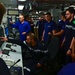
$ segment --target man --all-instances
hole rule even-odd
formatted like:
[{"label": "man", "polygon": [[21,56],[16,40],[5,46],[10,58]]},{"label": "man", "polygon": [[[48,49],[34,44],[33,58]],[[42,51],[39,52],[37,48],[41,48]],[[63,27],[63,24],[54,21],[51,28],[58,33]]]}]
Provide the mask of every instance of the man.
[{"label": "man", "polygon": [[61,69],[60,70],[57,74],[58,75],[75,75],[75,62],[71,63],[70,63],[66,65]]},{"label": "man", "polygon": [[40,16],[38,22],[37,20],[36,26],[38,26],[38,37],[41,42],[42,39],[43,32],[44,30],[44,26],[46,21],[44,20],[42,16]]},{"label": "man", "polygon": [[[0,58],[0,75],[10,75],[9,69],[8,68],[4,61]],[[0,2],[0,25],[2,20],[4,13],[5,15],[6,10],[3,4]]]},{"label": "man", "polygon": [[64,34],[65,30],[66,22],[65,12],[62,12],[61,15],[61,20],[58,24],[58,32],[53,35],[56,36],[60,37],[60,46],[64,38]]},{"label": "man", "polygon": [[65,32],[65,36],[64,40],[65,38],[63,46],[63,54],[64,52],[63,56],[64,54],[64,59],[62,59],[66,61],[64,63],[66,64],[70,62],[72,62],[72,60],[70,56],[68,56],[68,53],[73,49],[71,48],[72,46],[70,48],[71,43],[71,41],[72,43],[75,38],[75,24],[74,13],[75,13],[73,8],[71,7],[67,9],[66,12],[66,16],[67,22]]},{"label": "man", "polygon": [[[46,63],[49,58],[49,54],[48,54],[48,51],[46,47],[44,46],[41,43],[40,44],[36,37],[35,37],[35,35],[32,33],[28,33],[26,37],[26,43],[23,43],[22,41],[21,42],[16,40],[15,41],[13,39],[7,39],[8,38],[0,37],[1,38],[1,41],[8,41],[9,42],[15,43],[21,45],[22,47],[25,47],[25,49],[28,49],[29,53],[31,54],[32,57],[27,61],[27,63],[24,63],[24,66],[25,66],[25,75],[32,75],[38,73],[39,70],[44,66],[44,63]],[[28,43],[26,44],[26,43]],[[29,68],[27,69],[27,68]],[[17,41],[17,42],[16,42]]]},{"label": "man", "polygon": [[20,34],[20,40],[22,41],[26,40],[26,36],[30,31],[30,26],[28,22],[26,20],[25,22],[24,14],[20,14],[19,17],[19,21],[14,24],[13,24],[11,20],[10,23],[13,28],[17,28],[19,30]]},{"label": "man", "polygon": [[[44,32],[43,30],[42,42],[43,40],[46,44],[47,40],[49,41],[50,38],[51,40],[51,38],[54,34],[56,32],[57,26],[55,22],[53,21],[52,20],[51,12],[50,14],[49,12],[45,14],[45,20],[48,22],[45,23]],[[49,36],[49,40],[48,38]]]}]

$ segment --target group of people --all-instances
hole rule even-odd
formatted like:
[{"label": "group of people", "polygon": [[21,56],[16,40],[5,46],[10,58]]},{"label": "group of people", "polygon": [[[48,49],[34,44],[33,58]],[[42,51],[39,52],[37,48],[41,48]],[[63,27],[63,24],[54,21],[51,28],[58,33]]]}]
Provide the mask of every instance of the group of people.
[{"label": "group of people", "polygon": [[[75,13],[74,9],[71,7],[67,9],[65,10],[67,11],[62,12],[61,15],[61,20],[57,25],[52,19],[52,17],[50,12],[48,12],[44,15],[44,19],[40,17],[39,19],[41,19],[37,22],[36,26],[38,26],[38,31],[39,39],[37,39],[34,33],[34,31],[31,32],[31,27],[33,31],[34,23],[28,20],[27,16],[23,15],[25,14],[20,14],[19,17],[19,21],[14,24],[13,24],[11,20],[10,22],[11,26],[16,28],[19,29],[20,35],[20,40],[11,39],[3,37],[0,37],[1,41],[6,41],[18,44],[22,46],[24,48],[28,50],[32,57],[23,65],[26,67],[25,70],[25,75],[33,75],[37,73],[39,69],[41,69],[48,60],[49,56],[49,53],[47,48],[49,43],[50,43],[51,39],[56,36],[57,37],[59,37],[60,41],[60,49],[58,50],[62,50],[60,52],[61,54],[62,64],[64,64],[64,65],[73,61],[72,60],[71,54],[73,42],[75,41],[75,21],[74,17]],[[10,73],[6,65],[2,59],[0,59],[0,63],[4,65],[3,66],[1,65],[2,68],[0,69],[2,69],[0,73],[3,73],[0,75],[3,75],[7,73],[7,75],[10,75]],[[1,21],[4,14],[6,10],[5,9],[5,8],[1,2],[0,4],[0,11],[1,9],[0,13],[1,17],[0,18],[0,23],[1,25]],[[44,44],[41,43],[42,40]],[[6,71],[8,72],[5,72]]]},{"label": "group of people", "polygon": [[[65,64],[72,62],[72,58],[71,55],[72,49],[74,42],[75,38],[74,40],[75,32],[75,24],[74,26],[75,22],[75,19],[74,18],[75,12],[73,7],[69,7],[69,8],[62,12],[61,15],[61,19],[57,25],[52,19],[51,13],[49,13],[49,12],[45,14],[45,21],[43,23],[44,27],[43,32],[41,36],[41,41],[45,41],[44,42],[47,46],[50,42],[52,38],[56,36],[57,37],[59,37],[60,41],[60,46],[61,52],[60,50],[61,54],[61,59],[65,61],[62,61],[64,65]],[[43,25],[41,24],[42,22],[43,21],[38,22],[40,23],[39,26],[40,27],[40,25]],[[41,32],[41,28],[40,28],[39,33]]]}]

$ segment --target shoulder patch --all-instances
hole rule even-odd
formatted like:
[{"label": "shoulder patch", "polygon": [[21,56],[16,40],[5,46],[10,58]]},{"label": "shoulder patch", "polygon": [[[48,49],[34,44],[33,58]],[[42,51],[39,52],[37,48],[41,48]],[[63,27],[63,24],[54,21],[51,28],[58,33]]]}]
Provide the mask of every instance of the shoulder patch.
[{"label": "shoulder patch", "polygon": [[75,24],[75,20],[74,19],[73,24]]}]

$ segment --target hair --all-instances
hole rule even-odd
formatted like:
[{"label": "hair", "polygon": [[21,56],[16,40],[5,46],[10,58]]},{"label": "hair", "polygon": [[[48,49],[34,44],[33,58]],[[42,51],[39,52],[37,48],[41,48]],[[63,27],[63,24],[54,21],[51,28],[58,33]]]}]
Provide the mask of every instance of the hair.
[{"label": "hair", "polygon": [[29,35],[32,40],[33,38],[35,42],[37,39],[37,38],[34,33],[31,33],[31,32],[27,34],[28,37]]},{"label": "hair", "polygon": [[75,14],[75,11],[73,7],[69,7],[69,8],[65,10],[68,11],[72,14]]},{"label": "hair", "polygon": [[51,14],[52,13],[48,12],[44,15],[48,15],[51,16]]},{"label": "hair", "polygon": [[65,18],[66,18],[65,13],[65,11],[60,14]]},{"label": "hair", "polygon": [[0,2],[0,25],[2,20],[4,13],[5,15],[6,10],[3,4]]}]

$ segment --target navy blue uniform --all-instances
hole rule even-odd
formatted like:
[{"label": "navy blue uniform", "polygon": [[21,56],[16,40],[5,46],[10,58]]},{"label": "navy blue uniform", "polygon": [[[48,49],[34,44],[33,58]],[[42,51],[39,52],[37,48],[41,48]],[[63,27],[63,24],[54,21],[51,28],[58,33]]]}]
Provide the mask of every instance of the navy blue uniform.
[{"label": "navy blue uniform", "polygon": [[71,63],[70,63],[66,65],[59,71],[57,75],[75,75],[75,62]]},{"label": "navy blue uniform", "polygon": [[40,19],[36,24],[37,27],[38,25],[38,35],[40,41],[42,38],[43,33],[45,24],[46,21],[44,20],[40,21]]},{"label": "navy blue uniform", "polygon": [[[29,61],[28,60],[26,64],[25,62],[25,66],[30,69],[30,71],[29,73],[26,69],[25,71],[25,75],[35,75],[40,72],[40,71],[44,66],[44,64],[48,62],[45,61],[48,61],[49,57],[48,50],[46,49],[45,51],[44,48],[40,43],[37,43],[36,46],[30,48],[33,48],[32,52],[31,50],[32,57]],[[41,67],[37,67],[37,65],[39,62],[42,66]]]},{"label": "navy blue uniform", "polygon": [[[58,24],[58,32],[61,32],[59,31],[64,30],[65,32],[66,20],[65,23],[62,19]],[[65,34],[63,33],[61,37],[61,40],[60,41],[62,42],[64,38]]]},{"label": "navy blue uniform", "polygon": [[52,31],[57,29],[57,26],[55,22],[53,21],[49,21],[51,22],[46,22],[45,25],[44,31],[45,29],[44,38],[44,42],[46,42],[48,38],[48,34],[49,32],[52,33]]},{"label": "navy blue uniform", "polygon": [[[20,45],[29,51],[32,57],[25,63],[24,64],[25,67],[29,69],[30,69],[30,71],[26,69],[25,70],[25,75],[32,75],[36,73],[43,67],[44,63],[46,63],[48,61],[49,57],[49,56],[48,52],[47,47],[46,47],[37,41],[36,40],[36,45],[34,47],[30,47],[29,45],[29,48],[21,41],[16,40],[12,39],[8,39],[8,42],[16,43],[16,44]],[[39,68],[40,67],[37,67],[37,63],[39,63],[43,66]],[[30,48],[32,49],[29,49]]]},{"label": "navy blue uniform", "polygon": [[4,61],[0,58],[0,75],[10,75],[10,72],[7,66]]},{"label": "navy blue uniform", "polygon": [[65,49],[63,49],[66,57],[63,58],[67,58],[66,59],[65,63],[71,62],[71,57],[66,56],[66,52],[67,52],[69,48],[73,37],[75,37],[75,19],[73,19],[70,23],[68,20],[66,25],[65,32],[65,40],[63,48]]},{"label": "navy blue uniform", "polygon": [[[19,30],[20,34],[20,40],[22,41],[26,40],[26,35],[29,31],[30,33],[30,28],[31,30],[29,23],[25,21],[24,22],[23,24],[19,21],[14,24],[12,24],[12,27],[17,28]],[[26,34],[24,36],[23,34],[21,33],[26,32]]]}]

